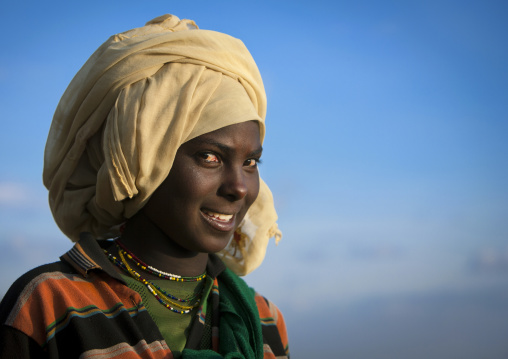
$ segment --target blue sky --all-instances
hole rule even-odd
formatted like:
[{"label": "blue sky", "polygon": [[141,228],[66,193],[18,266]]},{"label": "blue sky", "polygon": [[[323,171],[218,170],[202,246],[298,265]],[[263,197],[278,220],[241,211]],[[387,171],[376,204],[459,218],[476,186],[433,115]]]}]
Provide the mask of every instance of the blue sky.
[{"label": "blue sky", "polygon": [[20,1],[2,5],[0,30],[4,34],[0,59],[0,105],[3,111],[0,139],[0,296],[17,276],[32,267],[54,260],[71,245],[53,224],[41,178],[44,145],[54,109],[70,80],[92,52],[111,35],[137,26],[165,12],[194,20],[202,28],[225,32],[243,40],[255,58],[263,76],[268,97],[267,133],[262,174],[274,193],[284,237],[278,247],[271,243],[264,265],[245,279],[279,305],[287,317],[294,358],[315,357],[381,358],[478,357],[503,358],[507,356],[508,304],[508,91],[508,3],[501,1],[358,1],[349,3],[330,1],[199,1],[101,2],[93,0],[81,3]]}]

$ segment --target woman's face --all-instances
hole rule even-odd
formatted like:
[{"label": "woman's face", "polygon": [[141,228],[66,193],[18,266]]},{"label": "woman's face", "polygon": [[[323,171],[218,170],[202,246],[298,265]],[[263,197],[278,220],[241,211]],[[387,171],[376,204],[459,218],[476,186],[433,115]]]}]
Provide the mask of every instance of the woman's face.
[{"label": "woman's face", "polygon": [[152,196],[143,211],[172,241],[188,251],[195,252],[216,253],[224,248],[259,193],[259,177],[257,165],[262,151],[258,123],[250,121],[228,126],[200,136],[182,144],[177,153],[169,175]]}]

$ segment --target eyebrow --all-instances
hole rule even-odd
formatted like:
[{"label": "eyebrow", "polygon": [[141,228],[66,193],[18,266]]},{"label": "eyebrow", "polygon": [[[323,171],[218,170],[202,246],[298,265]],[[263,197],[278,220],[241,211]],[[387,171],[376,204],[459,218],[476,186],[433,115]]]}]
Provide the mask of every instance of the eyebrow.
[{"label": "eyebrow", "polygon": [[[218,148],[222,151],[226,153],[230,153],[233,152],[232,148],[222,143],[211,140],[204,138],[205,139],[201,138],[202,139],[196,139],[197,141],[196,142],[200,144],[206,144],[214,146]],[[260,147],[259,148],[253,151],[248,154],[248,157],[251,157],[256,156],[262,153],[263,149],[264,148]]]}]

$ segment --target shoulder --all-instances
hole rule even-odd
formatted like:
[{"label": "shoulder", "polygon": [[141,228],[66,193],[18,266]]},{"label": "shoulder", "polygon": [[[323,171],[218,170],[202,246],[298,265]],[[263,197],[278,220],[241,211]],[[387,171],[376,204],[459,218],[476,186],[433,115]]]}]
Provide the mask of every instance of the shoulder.
[{"label": "shoulder", "polygon": [[[288,339],[286,326],[284,318],[278,307],[272,302],[249,287],[245,281],[227,268],[219,277],[229,285],[229,289],[242,293],[241,297],[244,298],[243,306],[252,301],[252,309],[258,315],[263,339],[264,359],[275,358],[289,358]],[[227,291],[226,295],[230,296],[232,292]],[[221,288],[220,297],[224,294]]]},{"label": "shoulder", "polygon": [[255,292],[254,298],[257,306],[262,325],[268,325],[266,326],[275,325],[280,321],[284,321],[282,314],[278,307],[272,302],[265,297],[260,294]]},{"label": "shoulder", "polygon": [[71,274],[74,272],[72,268],[65,263],[59,261],[34,268],[21,276],[13,283],[5,295],[0,304],[0,323],[5,324],[12,310],[20,300],[25,303],[30,296],[36,291],[38,290],[39,285],[49,280]]},{"label": "shoulder", "polygon": [[289,357],[289,351],[287,330],[284,318],[278,307],[272,302],[265,297],[256,292],[254,298],[259,314],[262,329],[265,355],[265,359],[267,356],[267,352],[272,354],[278,358],[282,358]]},{"label": "shoulder", "polygon": [[[130,308],[124,309],[120,304],[126,302],[135,304],[130,297],[136,293],[101,271],[90,271],[86,277],[64,261],[60,261],[33,269],[22,276],[13,284],[0,304],[0,325],[11,328],[29,337],[40,346],[47,344],[58,332],[67,333],[62,329],[71,327],[70,322],[72,318],[74,327],[82,326],[84,322],[88,323],[91,316],[99,318],[98,314],[115,312],[129,315]],[[140,302],[142,298],[131,297]]]},{"label": "shoulder", "polygon": [[33,354],[37,357],[43,357],[41,350],[42,337],[45,330],[41,325],[40,318],[53,309],[44,306],[44,298],[53,298],[55,292],[49,289],[48,283],[57,280],[66,276],[72,276],[73,268],[62,262],[55,262],[32,269],[17,279],[12,285],[5,295],[0,304],[0,335],[1,351],[0,356],[5,355],[10,357],[12,352],[16,352],[17,357],[29,356]]},{"label": "shoulder", "polygon": [[16,280],[7,292],[0,304],[0,324],[12,327],[24,333],[30,334],[40,345],[45,339],[43,337],[47,326],[52,323],[66,312],[67,308],[82,306],[85,296],[92,296],[97,291],[94,287],[102,280],[94,274],[85,278],[67,263],[60,261],[35,268],[26,273]]}]

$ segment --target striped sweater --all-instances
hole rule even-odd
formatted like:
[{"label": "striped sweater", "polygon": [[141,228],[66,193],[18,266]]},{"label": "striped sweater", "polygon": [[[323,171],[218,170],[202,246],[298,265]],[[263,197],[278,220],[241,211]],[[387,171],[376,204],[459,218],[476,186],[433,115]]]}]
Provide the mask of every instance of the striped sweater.
[{"label": "striped sweater", "polygon": [[[57,262],[36,268],[19,278],[11,287],[0,304],[0,358],[79,358],[83,359],[166,358],[173,358],[171,351],[142,302],[139,294],[126,286],[124,281],[107,259],[97,241],[89,236],[85,236]],[[254,298],[258,310],[263,340],[264,358],[289,358],[287,335],[284,320],[277,307],[257,293]],[[192,349],[200,349],[204,320],[197,314],[192,323],[186,347]],[[207,268],[208,275],[214,277],[220,289],[221,274],[226,268],[216,256],[211,255]]]}]

